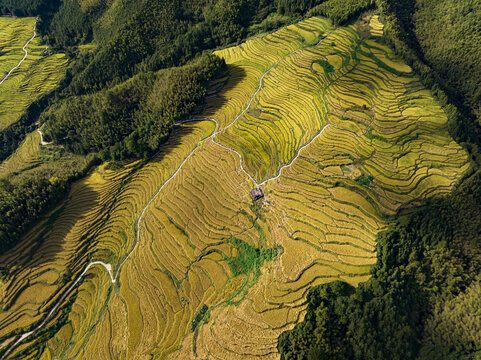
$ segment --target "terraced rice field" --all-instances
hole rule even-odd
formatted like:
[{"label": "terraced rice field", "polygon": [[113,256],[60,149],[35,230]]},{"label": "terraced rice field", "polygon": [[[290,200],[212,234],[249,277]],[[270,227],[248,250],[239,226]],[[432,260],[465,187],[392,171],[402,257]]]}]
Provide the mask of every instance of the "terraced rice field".
[{"label": "terraced rice field", "polygon": [[62,54],[50,54],[45,45],[41,45],[38,35],[32,39],[25,48],[28,54],[23,62],[16,68],[25,55],[23,47],[33,37],[36,18],[20,18],[0,17],[0,131],[18,121],[27,106],[42,95],[54,89],[65,73],[68,59]]},{"label": "terraced rice field", "polygon": [[[326,19],[312,18],[273,33],[250,39],[241,45],[216,52],[229,64],[230,75],[221,91],[209,99],[202,120],[179,123],[167,145],[148,164],[133,163],[116,170],[103,166],[75,186],[67,202],[28,235],[26,241],[0,259],[0,266],[13,266],[13,271],[3,283],[0,337],[4,350],[19,337],[13,336],[35,326],[55,303],[60,306],[42,329],[55,335],[41,348],[42,336],[38,331],[9,353],[11,358],[72,359],[278,359],[277,340],[280,333],[293,327],[304,316],[307,292],[314,286],[340,278],[354,285],[368,278],[369,269],[376,260],[375,239],[378,232],[387,227],[389,216],[426,198],[448,192],[469,167],[467,154],[447,133],[446,115],[408,66],[394,56],[393,52],[375,38],[382,36],[382,26],[370,21],[373,38],[361,39],[358,24],[335,29]],[[112,265],[111,274],[101,265],[92,266],[71,293],[64,292],[92,260]],[[253,204],[248,192],[258,184],[263,188],[265,198]],[[34,252],[27,241],[41,232],[43,241]]]},{"label": "terraced rice field", "polygon": [[0,164],[0,178],[12,174],[19,173],[24,170],[37,166],[41,162],[40,145],[40,134],[36,131],[27,135],[25,139],[14,154]]}]

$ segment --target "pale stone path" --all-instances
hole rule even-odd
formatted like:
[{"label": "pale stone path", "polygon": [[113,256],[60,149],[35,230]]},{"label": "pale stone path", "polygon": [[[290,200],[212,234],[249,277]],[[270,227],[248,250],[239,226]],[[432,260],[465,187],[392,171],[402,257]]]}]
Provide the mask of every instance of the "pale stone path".
[{"label": "pale stone path", "polygon": [[35,38],[36,34],[36,26],[38,19],[38,17],[37,16],[35,23],[34,22],[33,34],[31,38],[26,42],[22,49],[24,51],[24,55],[23,57],[16,66],[12,68],[0,82],[0,85],[3,84],[4,80],[5,82],[9,76],[18,68],[19,68],[24,61],[28,55],[27,47],[31,41]]}]

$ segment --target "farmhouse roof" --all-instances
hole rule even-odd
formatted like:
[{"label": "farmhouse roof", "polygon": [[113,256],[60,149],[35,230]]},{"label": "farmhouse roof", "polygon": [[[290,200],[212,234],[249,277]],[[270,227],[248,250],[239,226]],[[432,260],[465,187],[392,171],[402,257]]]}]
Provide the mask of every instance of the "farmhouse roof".
[{"label": "farmhouse roof", "polygon": [[255,188],[251,190],[250,193],[251,196],[253,201],[255,201],[263,197],[264,197],[264,195],[263,191],[259,188]]}]

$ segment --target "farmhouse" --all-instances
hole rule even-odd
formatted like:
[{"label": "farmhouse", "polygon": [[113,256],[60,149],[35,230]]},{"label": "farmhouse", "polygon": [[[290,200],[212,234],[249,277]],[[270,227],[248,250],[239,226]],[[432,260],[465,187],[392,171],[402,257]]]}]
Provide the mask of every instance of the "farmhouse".
[{"label": "farmhouse", "polygon": [[259,199],[264,197],[264,195],[263,191],[259,188],[255,188],[251,190],[250,194],[252,198],[253,201],[255,201]]}]

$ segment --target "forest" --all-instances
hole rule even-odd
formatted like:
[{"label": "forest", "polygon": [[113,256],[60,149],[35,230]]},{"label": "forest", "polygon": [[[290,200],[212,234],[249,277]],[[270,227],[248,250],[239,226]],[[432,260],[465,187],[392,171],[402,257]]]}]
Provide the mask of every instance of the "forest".
[{"label": "forest", "polygon": [[91,94],[82,95],[54,105],[42,115],[41,120],[46,123],[45,134],[57,143],[62,144],[69,150],[76,153],[85,154],[93,152],[101,152],[102,158],[119,160],[131,157],[147,158],[154,153],[166,139],[173,124],[190,113],[205,97],[205,83],[226,66],[221,59],[212,55],[204,54],[185,66],[160,70],[156,72],[141,72],[125,82],[108,89]]},{"label": "forest", "polygon": [[30,225],[39,220],[41,216],[54,207],[65,198],[71,182],[85,175],[86,170],[95,162],[95,158],[89,157],[83,160],[78,159],[60,164],[49,164],[16,176],[0,178],[0,215],[0,252],[4,252],[13,246],[18,239],[23,235]]}]

